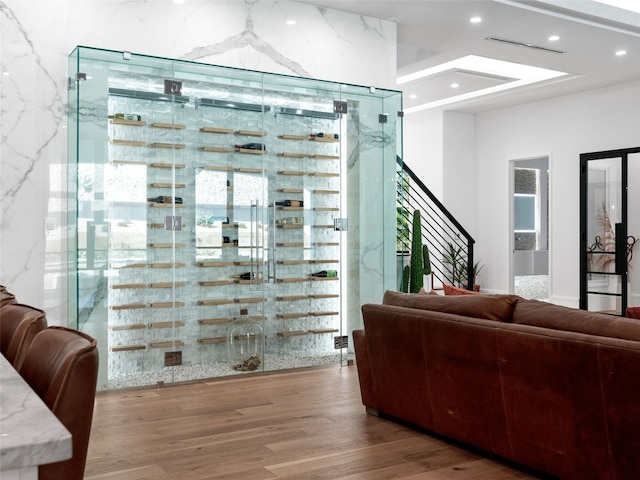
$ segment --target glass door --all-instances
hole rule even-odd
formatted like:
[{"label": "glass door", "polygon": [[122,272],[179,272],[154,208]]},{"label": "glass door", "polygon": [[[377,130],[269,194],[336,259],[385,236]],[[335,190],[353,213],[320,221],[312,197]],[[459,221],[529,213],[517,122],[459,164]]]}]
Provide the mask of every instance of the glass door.
[{"label": "glass door", "polygon": [[580,308],[615,315],[626,315],[628,306],[639,305],[637,266],[634,269],[634,254],[640,234],[640,221],[636,212],[629,213],[630,199],[637,202],[640,185],[640,148],[581,154],[581,261]]}]

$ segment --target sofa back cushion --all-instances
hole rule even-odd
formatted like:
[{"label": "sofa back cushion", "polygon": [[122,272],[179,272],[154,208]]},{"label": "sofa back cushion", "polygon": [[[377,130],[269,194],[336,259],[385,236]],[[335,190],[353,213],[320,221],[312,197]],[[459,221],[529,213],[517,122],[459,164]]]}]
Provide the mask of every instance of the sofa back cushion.
[{"label": "sofa back cushion", "polygon": [[520,297],[513,295],[475,295],[453,296],[410,294],[391,291],[386,291],[383,298],[383,304],[426,310],[430,310],[459,315],[503,322],[511,322],[515,305]]},{"label": "sofa back cushion", "polygon": [[516,303],[513,315],[513,323],[529,325],[592,335],[640,341],[640,321],[566,307],[535,300],[529,300],[521,299]]}]

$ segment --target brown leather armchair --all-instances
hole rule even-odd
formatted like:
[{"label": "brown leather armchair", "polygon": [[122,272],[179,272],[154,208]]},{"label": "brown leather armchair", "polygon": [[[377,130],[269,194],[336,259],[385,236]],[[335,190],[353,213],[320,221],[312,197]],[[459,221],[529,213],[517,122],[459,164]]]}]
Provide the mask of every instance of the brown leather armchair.
[{"label": "brown leather armchair", "polygon": [[8,304],[15,303],[16,303],[15,295],[14,295],[5,289],[1,289],[0,292],[0,307],[1,307]]},{"label": "brown leather armchair", "polygon": [[29,349],[19,372],[72,435],[73,454],[70,460],[39,466],[39,480],[82,480],[84,473],[93,413],[98,369],[98,352],[95,340],[84,333],[63,327],[52,326],[37,334]]},{"label": "brown leather armchair", "polygon": [[35,335],[47,327],[47,322],[45,312],[30,306],[16,303],[4,305],[0,309],[0,350],[7,359],[13,365],[16,370],[19,370],[24,358]]}]

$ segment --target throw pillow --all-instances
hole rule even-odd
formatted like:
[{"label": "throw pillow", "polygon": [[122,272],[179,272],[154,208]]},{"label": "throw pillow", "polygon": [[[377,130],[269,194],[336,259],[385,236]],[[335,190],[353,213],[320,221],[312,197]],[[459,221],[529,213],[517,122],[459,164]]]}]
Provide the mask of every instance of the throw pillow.
[{"label": "throw pillow", "polygon": [[520,297],[513,295],[491,295],[487,294],[458,296],[411,294],[391,291],[386,291],[383,300],[383,304],[434,311],[503,322],[511,322],[515,304]]},{"label": "throw pillow", "polygon": [[444,284],[443,287],[445,295],[476,295],[480,294],[480,292],[476,292],[453,286],[454,285],[448,285]]}]

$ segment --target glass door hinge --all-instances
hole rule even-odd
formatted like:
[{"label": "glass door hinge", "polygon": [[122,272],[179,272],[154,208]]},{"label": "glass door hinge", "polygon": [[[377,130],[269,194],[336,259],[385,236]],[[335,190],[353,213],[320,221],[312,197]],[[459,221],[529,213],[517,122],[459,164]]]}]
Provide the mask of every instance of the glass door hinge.
[{"label": "glass door hinge", "polygon": [[165,216],[164,228],[165,230],[176,231],[181,231],[182,227],[182,216]]},{"label": "glass door hinge", "polygon": [[334,226],[334,230],[337,231],[344,231],[348,230],[348,222],[346,218],[334,218],[333,220]]}]

